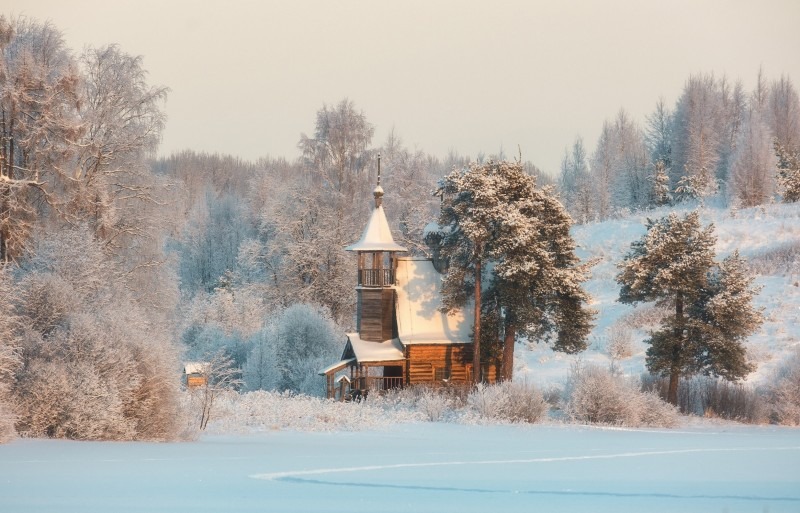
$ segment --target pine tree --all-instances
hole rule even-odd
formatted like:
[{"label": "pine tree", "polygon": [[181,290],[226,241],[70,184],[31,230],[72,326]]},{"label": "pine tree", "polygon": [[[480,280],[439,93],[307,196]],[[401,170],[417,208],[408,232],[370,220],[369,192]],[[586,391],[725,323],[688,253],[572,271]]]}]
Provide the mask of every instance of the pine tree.
[{"label": "pine tree", "polygon": [[669,204],[672,198],[671,196],[669,184],[669,177],[666,164],[663,160],[660,160],[655,163],[654,173],[651,177],[650,204],[654,206],[663,206]]},{"label": "pine tree", "polygon": [[678,378],[701,373],[734,381],[745,377],[753,368],[746,360],[746,354],[742,342],[761,325],[761,314],[750,305],[756,291],[737,252],[721,263],[715,263],[713,225],[702,229],[697,211],[680,218],[675,213],[656,221],[648,220],[648,232],[639,240],[634,242],[630,251],[619,265],[621,271],[616,280],[621,284],[619,302],[631,304],[654,301],[659,305],[671,307],[675,313],[664,318],[661,329],[651,333],[647,355],[647,367],[651,372],[670,377],[668,401],[677,405]]},{"label": "pine tree", "polygon": [[575,246],[569,232],[571,219],[550,188],[538,188],[534,177],[526,174],[518,162],[490,162],[482,166],[475,165],[463,172],[457,171],[445,178],[442,191],[449,191],[444,196],[440,225],[444,227],[442,249],[450,264],[444,282],[444,303],[450,308],[463,305],[468,297],[467,289],[477,290],[474,261],[467,258],[476,254],[474,240],[481,240],[480,258],[490,270],[485,294],[474,299],[481,307],[480,331],[476,331],[476,353],[485,358],[502,354],[503,380],[512,378],[514,345],[518,335],[537,337],[555,336],[554,350],[573,354],[584,349],[594,313],[585,307],[588,297],[580,285],[587,278],[588,266],[580,264],[574,252]]},{"label": "pine tree", "polygon": [[790,151],[782,146],[776,146],[776,152],[778,159],[778,182],[781,188],[783,202],[788,203],[797,202],[800,198],[800,151]]}]

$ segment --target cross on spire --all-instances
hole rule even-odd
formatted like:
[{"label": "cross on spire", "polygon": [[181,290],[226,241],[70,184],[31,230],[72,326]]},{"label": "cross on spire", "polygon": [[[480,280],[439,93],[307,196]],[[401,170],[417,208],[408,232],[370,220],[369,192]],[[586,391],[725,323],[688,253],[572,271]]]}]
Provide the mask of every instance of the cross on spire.
[{"label": "cross on spire", "polygon": [[377,180],[377,184],[373,192],[375,200],[375,206],[376,208],[380,207],[382,203],[382,199],[384,192],[380,184],[381,174],[381,170],[380,166],[381,160],[381,155],[382,154],[378,153],[378,159],[377,163],[378,169]]}]

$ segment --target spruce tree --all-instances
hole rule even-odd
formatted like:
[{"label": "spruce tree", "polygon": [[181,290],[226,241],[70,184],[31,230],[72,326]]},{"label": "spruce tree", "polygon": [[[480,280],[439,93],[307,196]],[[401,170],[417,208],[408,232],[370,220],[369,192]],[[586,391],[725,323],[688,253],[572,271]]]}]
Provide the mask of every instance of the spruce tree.
[{"label": "spruce tree", "polygon": [[631,304],[653,301],[658,305],[669,307],[674,313],[664,318],[660,329],[651,333],[646,363],[650,372],[669,377],[668,401],[676,405],[679,377],[701,373],[735,381],[745,376],[754,369],[747,361],[743,341],[758,328],[762,322],[761,313],[752,307],[752,300],[756,291],[737,252],[721,263],[715,263],[713,226],[701,227],[698,212],[692,212],[680,219],[675,213],[656,221],[647,220],[648,231],[641,239],[633,243],[630,251],[619,265],[621,271],[616,280],[621,286],[619,302]]},{"label": "spruce tree", "polygon": [[669,204],[672,198],[670,192],[669,177],[666,165],[663,160],[660,160],[655,163],[654,169],[654,173],[651,177],[650,204],[653,206],[663,206]]},{"label": "spruce tree", "polygon": [[[594,313],[586,307],[588,296],[581,287],[588,274],[588,266],[581,264],[574,252],[575,244],[569,233],[571,219],[551,188],[537,188],[535,177],[526,174],[520,163],[504,161],[472,166],[465,171],[455,171],[445,178],[439,190],[443,200],[439,224],[443,227],[440,235],[442,255],[449,262],[443,289],[445,307],[452,309],[466,303],[472,289],[475,306],[480,304],[481,318],[476,319],[475,346],[476,357],[502,357],[502,378],[508,380],[512,378],[514,345],[518,335],[533,338],[554,337],[553,348],[558,351],[573,353],[584,350]],[[480,277],[476,263],[488,269],[489,286],[478,296]]]},{"label": "spruce tree", "polygon": [[789,203],[800,201],[800,150],[791,151],[784,147],[776,145],[776,154],[778,158],[778,181],[781,188],[782,202]]}]

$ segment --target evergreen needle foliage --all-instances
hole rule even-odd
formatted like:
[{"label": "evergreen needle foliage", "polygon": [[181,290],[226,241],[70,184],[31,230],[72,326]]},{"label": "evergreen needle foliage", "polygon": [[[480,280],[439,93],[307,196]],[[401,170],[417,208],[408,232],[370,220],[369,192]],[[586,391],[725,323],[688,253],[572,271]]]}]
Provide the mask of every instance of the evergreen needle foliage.
[{"label": "evergreen needle foliage", "polygon": [[[550,187],[538,188],[535,177],[528,175],[519,162],[489,162],[483,165],[473,164],[462,170],[455,170],[442,180],[438,193],[443,199],[439,221],[441,228],[437,236],[443,258],[449,265],[444,279],[443,300],[446,308],[451,310],[466,303],[472,290],[487,289],[475,300],[481,304],[481,318],[476,320],[476,354],[483,347],[482,358],[497,358],[502,352],[502,377],[510,380],[513,367],[513,349],[516,337],[522,335],[535,340],[554,336],[553,349],[567,353],[576,353],[585,350],[594,312],[586,307],[588,296],[580,285],[587,279],[589,265],[581,264],[575,253],[575,244],[569,232],[572,220]],[[488,278],[488,287],[480,284],[484,272]],[[479,327],[483,322],[487,329],[481,333]]]},{"label": "evergreen needle foliage", "polygon": [[748,361],[743,343],[748,336],[756,331],[763,321],[761,312],[752,306],[752,300],[757,291],[752,285],[753,279],[747,272],[744,262],[736,252],[720,263],[715,263],[713,225],[701,228],[698,212],[692,212],[680,218],[675,213],[656,221],[648,220],[648,232],[639,240],[634,242],[630,251],[619,266],[621,270],[616,280],[621,284],[619,302],[631,304],[652,301],[675,312],[663,319],[661,329],[650,333],[647,366],[652,373],[670,377],[668,400],[676,405],[679,377],[699,374],[718,376],[730,381],[741,379],[755,368]]}]

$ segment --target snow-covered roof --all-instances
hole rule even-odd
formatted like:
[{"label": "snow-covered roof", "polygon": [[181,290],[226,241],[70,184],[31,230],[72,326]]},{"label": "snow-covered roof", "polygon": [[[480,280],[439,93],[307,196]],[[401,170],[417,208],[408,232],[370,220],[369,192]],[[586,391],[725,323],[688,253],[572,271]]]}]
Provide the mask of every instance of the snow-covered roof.
[{"label": "snow-covered roof", "polygon": [[439,309],[442,305],[441,298],[442,277],[435,269],[430,259],[398,258],[396,271],[397,315],[399,337],[403,345],[416,344],[442,344],[471,343],[470,337],[472,329],[471,316],[467,316],[464,309],[457,310],[451,314],[442,313]]},{"label": "snow-covered roof", "polygon": [[184,366],[184,373],[188,375],[191,374],[201,374],[205,372],[208,367],[208,362],[186,362]]},{"label": "snow-covered roof", "polygon": [[381,342],[365,341],[359,338],[358,332],[347,334],[349,343],[358,362],[362,364],[364,363],[401,361],[405,360],[403,348],[398,339],[392,339]]},{"label": "snow-covered roof", "polygon": [[407,249],[395,243],[393,239],[385,213],[382,206],[377,206],[373,211],[370,217],[360,240],[344,248],[349,251],[396,251],[405,252]]},{"label": "snow-covered roof", "polygon": [[348,359],[344,359],[337,362],[323,369],[318,372],[319,375],[323,375],[336,371],[340,370],[356,360],[354,358],[350,358]]}]

